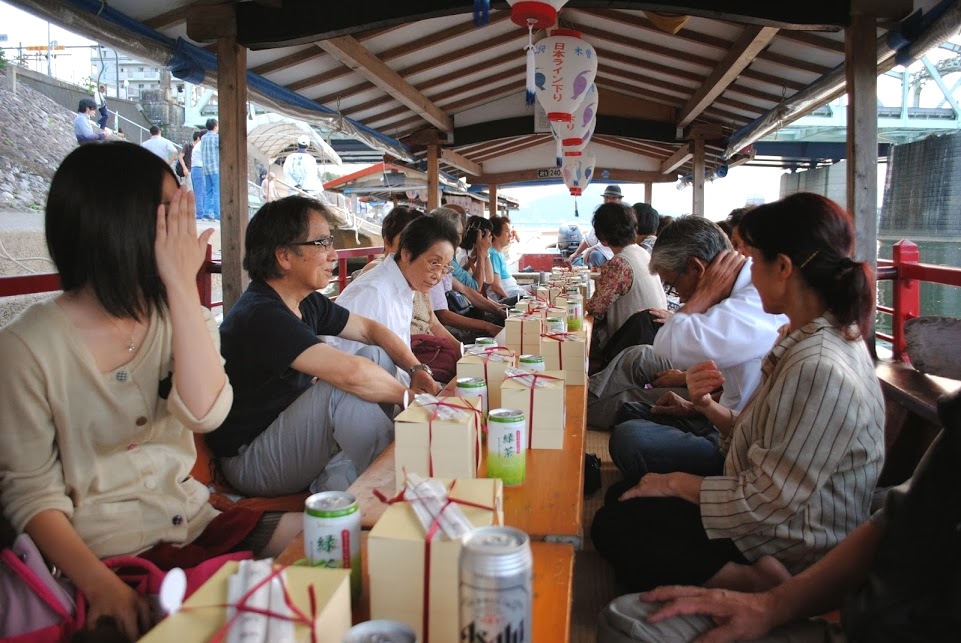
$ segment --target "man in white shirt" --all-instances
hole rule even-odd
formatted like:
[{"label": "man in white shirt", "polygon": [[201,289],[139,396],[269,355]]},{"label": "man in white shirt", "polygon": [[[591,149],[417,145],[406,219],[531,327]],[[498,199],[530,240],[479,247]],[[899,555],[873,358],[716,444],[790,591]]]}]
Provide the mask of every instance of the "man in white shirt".
[{"label": "man in white shirt", "polygon": [[297,150],[290,154],[284,162],[283,169],[286,184],[305,191],[309,196],[314,196],[323,191],[323,185],[319,175],[316,160],[308,151],[309,143],[309,138],[305,135],[299,138],[297,142]]},{"label": "man in white shirt", "polygon": [[143,142],[142,146],[155,154],[163,160],[174,169],[174,163],[178,161],[181,153],[175,144],[161,135],[161,131],[158,126],[154,125],[149,129],[151,136],[148,140]]},{"label": "man in white shirt", "polygon": [[[733,252],[725,234],[714,222],[691,215],[677,220],[659,236],[649,265],[685,304],[665,321],[652,344],[626,348],[604,370],[590,377],[588,403],[588,425],[607,428],[624,417],[625,403],[634,418],[615,427],[611,440],[611,456],[627,478],[635,480],[648,471],[690,470],[681,466],[720,466],[724,459],[717,460],[720,437],[717,431],[703,416],[680,414],[676,421],[666,417],[649,418],[651,412],[659,416],[671,395],[686,394],[684,375],[676,369],[685,369],[708,360],[714,361],[726,379],[719,403],[735,412],[742,409],[761,380],[761,361],[774,345],[780,327],[788,321],[785,316],[765,313],[759,295],[751,281],[750,262]],[[652,455],[652,440],[657,453]]]}]

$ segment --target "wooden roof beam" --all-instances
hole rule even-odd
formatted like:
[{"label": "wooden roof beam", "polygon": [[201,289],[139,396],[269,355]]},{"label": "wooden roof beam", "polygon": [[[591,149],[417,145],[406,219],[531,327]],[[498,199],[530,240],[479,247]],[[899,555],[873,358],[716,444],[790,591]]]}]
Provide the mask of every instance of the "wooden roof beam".
[{"label": "wooden roof beam", "polygon": [[[777,28],[748,26],[718,64],[688,101],[682,109],[677,123],[679,127],[685,127],[691,123],[733,83],[740,73],[750,65],[758,54],[768,45],[778,32]],[[763,113],[762,108],[757,113]]]},{"label": "wooden roof beam", "polygon": [[675,170],[693,157],[693,150],[690,143],[685,143],[679,150],[661,163],[660,170],[660,174],[668,174]]},{"label": "wooden roof beam", "polygon": [[[527,169],[498,173],[493,173],[470,178],[473,185],[488,185],[495,184],[500,186],[518,183],[537,181],[542,181],[543,177],[538,175],[539,169]],[[676,181],[676,177],[666,176],[657,172],[603,167],[609,176],[608,181],[614,183],[624,182],[629,183],[664,183]]]},{"label": "wooden roof beam", "polygon": [[430,124],[445,132],[453,131],[453,121],[451,117],[379,59],[354,38],[350,36],[343,36],[318,43],[328,54],[366,78],[383,91],[394,98],[419,115]]},{"label": "wooden roof beam", "polygon": [[476,163],[456,152],[445,148],[441,148],[440,153],[440,157],[441,161],[449,165],[465,172],[471,175],[479,175],[483,174],[483,168],[482,164]]}]

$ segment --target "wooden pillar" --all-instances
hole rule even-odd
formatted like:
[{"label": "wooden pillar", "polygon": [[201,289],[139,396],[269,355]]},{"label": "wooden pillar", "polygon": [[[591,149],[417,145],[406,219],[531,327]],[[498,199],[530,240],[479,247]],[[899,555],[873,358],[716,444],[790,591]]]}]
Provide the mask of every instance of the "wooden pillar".
[{"label": "wooden pillar", "polygon": [[439,145],[433,144],[428,145],[427,167],[428,193],[427,206],[428,212],[440,206],[439,172],[439,165],[440,149]]},{"label": "wooden pillar", "polygon": [[497,193],[497,184],[490,184],[488,190],[489,188],[489,205],[490,217],[498,216],[499,214],[498,210]]},{"label": "wooden pillar", "polygon": [[[856,231],[855,246],[855,258],[876,268],[877,260],[877,149],[878,145],[877,122],[877,69],[876,20],[874,16],[860,12],[853,12],[851,23],[845,33],[846,79],[848,100],[847,123],[847,208],[853,217]],[[869,336],[865,338],[870,349],[874,351],[874,318],[871,316]]]},{"label": "wooden pillar", "polygon": [[218,70],[217,75],[219,132],[220,136],[220,168],[222,279],[224,310],[225,314],[240,297],[249,280],[242,266],[245,233],[249,216],[247,184],[247,125],[246,120],[247,84],[246,80],[247,50],[236,42],[235,36],[217,38]]},{"label": "wooden pillar", "polygon": [[698,137],[693,140],[694,145],[693,156],[693,172],[692,183],[693,187],[692,206],[692,215],[704,217],[705,211],[704,187],[705,183],[705,143],[703,138]]},{"label": "wooden pillar", "polygon": [[652,204],[653,182],[644,182],[644,203],[648,204]]}]

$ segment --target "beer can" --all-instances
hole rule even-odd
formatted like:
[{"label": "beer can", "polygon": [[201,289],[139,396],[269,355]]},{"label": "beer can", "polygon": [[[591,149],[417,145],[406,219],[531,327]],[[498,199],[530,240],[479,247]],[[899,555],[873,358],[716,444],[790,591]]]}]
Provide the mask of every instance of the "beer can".
[{"label": "beer can", "polygon": [[545,371],[545,364],[544,359],[541,355],[533,354],[523,354],[519,356],[519,361],[518,366],[522,369],[534,372],[540,372]]},{"label": "beer can", "polygon": [[478,337],[475,341],[475,347],[481,347],[496,346],[497,344],[496,339],[492,337]]},{"label": "beer can", "polygon": [[492,409],[488,415],[488,437],[487,478],[500,478],[505,486],[515,486],[523,483],[526,477],[526,419],[522,411],[515,409]]},{"label": "beer can", "polygon": [[498,641],[528,643],[532,642],[532,555],[529,536],[524,532],[513,527],[488,526],[476,528],[469,533],[461,549],[459,560],[459,625],[461,641]]},{"label": "beer can", "polygon": [[547,332],[551,334],[562,333],[566,332],[567,328],[566,319],[555,317],[550,317],[545,320]]},{"label": "beer can", "polygon": [[351,593],[355,600],[360,597],[361,583],[361,517],[357,500],[352,494],[341,491],[328,491],[311,495],[305,500],[304,523],[304,546],[307,559],[310,566],[351,569]]},{"label": "beer can", "polygon": [[342,639],[342,643],[418,643],[415,631],[404,623],[385,619],[379,619],[359,623],[350,628]]},{"label": "beer can", "polygon": [[488,392],[486,382],[483,378],[471,377],[456,378],[455,393],[457,397],[466,398],[481,397],[481,409],[485,414],[488,409]]}]

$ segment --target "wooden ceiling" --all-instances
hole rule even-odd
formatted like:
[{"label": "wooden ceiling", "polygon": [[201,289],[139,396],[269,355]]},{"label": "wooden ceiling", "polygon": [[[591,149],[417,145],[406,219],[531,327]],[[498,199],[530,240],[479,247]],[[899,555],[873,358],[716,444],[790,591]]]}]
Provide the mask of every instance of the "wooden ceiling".
[{"label": "wooden ceiling", "polygon": [[[419,160],[425,157],[427,144],[442,145],[441,169],[474,183],[512,183],[537,179],[537,169],[554,167],[555,147],[551,133],[535,131],[534,110],[524,104],[526,30],[512,23],[507,2],[493,2],[486,26],[475,26],[471,1],[426,0],[403,7],[396,3],[315,2],[311,0],[264,0],[220,4],[174,0],[111,0],[110,7],[169,38],[182,38],[209,49],[219,36],[231,36],[248,49],[248,71],[403,142]],[[689,0],[671,3],[569,1],[559,13],[559,26],[578,30],[597,50],[599,107],[592,147],[603,180],[640,181],[674,181],[692,170],[693,138],[704,139],[708,169],[748,159],[751,150],[731,150],[739,131],[762,122],[776,122],[786,103],[813,86],[836,90],[820,93],[810,110],[843,91],[844,29],[851,13],[850,1],[762,2],[743,0]],[[887,32],[912,9],[910,1],[882,0],[878,24],[879,62],[894,57],[882,46]],[[659,28],[652,10],[677,12],[688,17],[674,34]],[[79,10],[101,4],[92,0],[12,0],[16,5],[61,4]],[[547,34],[535,31],[535,41]]]}]

